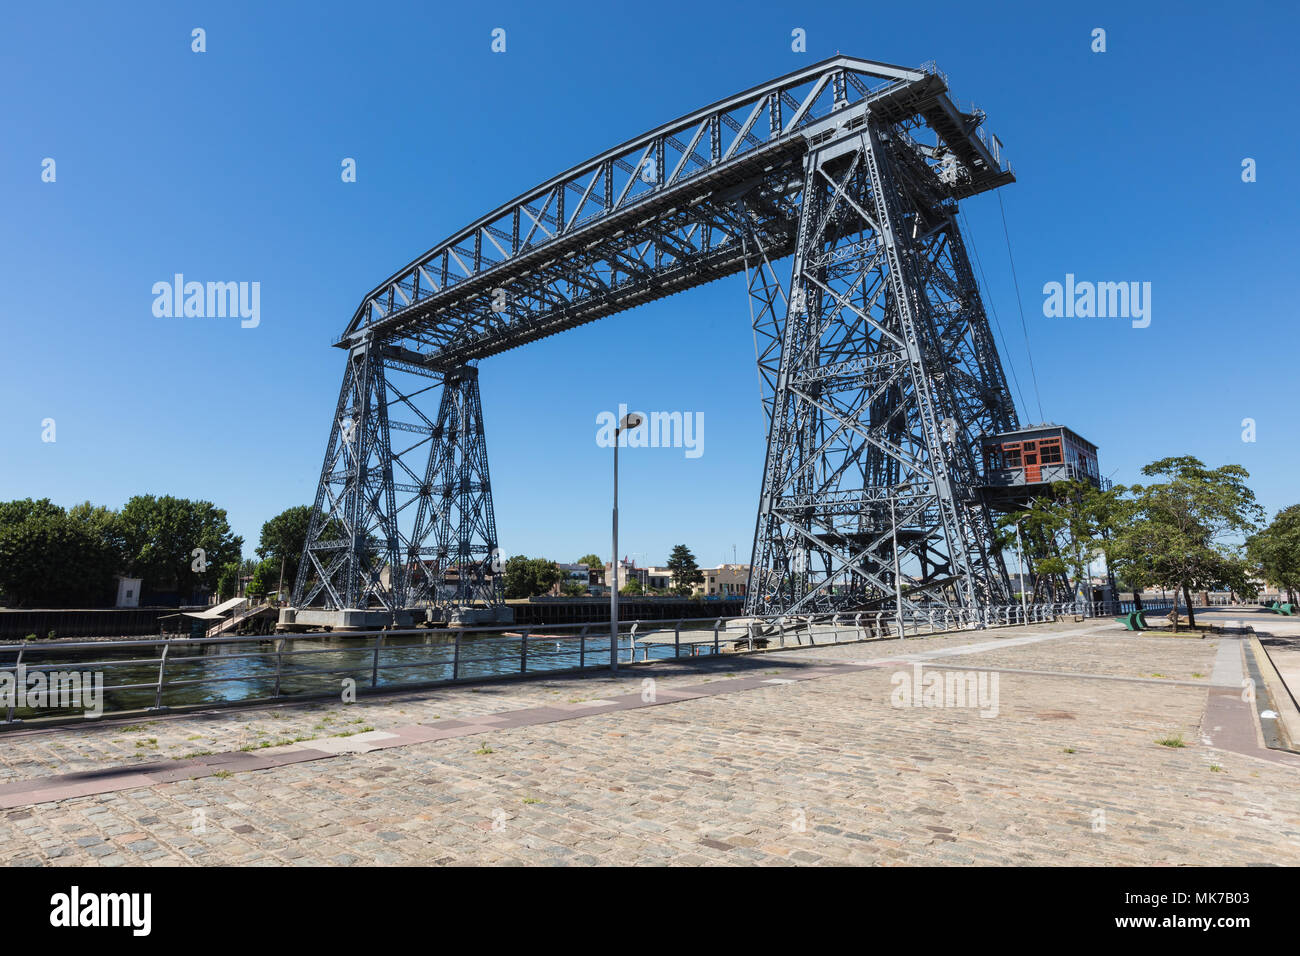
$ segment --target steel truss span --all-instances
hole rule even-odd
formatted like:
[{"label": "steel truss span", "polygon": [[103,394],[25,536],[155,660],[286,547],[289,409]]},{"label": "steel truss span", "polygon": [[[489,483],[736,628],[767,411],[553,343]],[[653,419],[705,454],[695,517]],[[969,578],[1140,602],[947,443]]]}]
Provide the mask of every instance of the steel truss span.
[{"label": "steel truss span", "polygon": [[[837,56],[701,109],[575,167],[487,215],[398,271],[366,295],[337,342],[348,360],[287,623],[304,623],[311,608],[357,613],[356,624],[503,614],[495,525],[475,364],[483,358],[728,275],[745,272],[769,429],[746,611],[757,616],[892,606],[897,585],[905,607],[972,607],[1003,601],[1010,592],[1002,560],[990,550],[993,526],[977,492],[976,436],[1014,429],[1019,424],[955,219],[959,199],[1014,181],[979,113],[955,106],[942,73]],[[441,389],[435,417],[422,412]]]}]

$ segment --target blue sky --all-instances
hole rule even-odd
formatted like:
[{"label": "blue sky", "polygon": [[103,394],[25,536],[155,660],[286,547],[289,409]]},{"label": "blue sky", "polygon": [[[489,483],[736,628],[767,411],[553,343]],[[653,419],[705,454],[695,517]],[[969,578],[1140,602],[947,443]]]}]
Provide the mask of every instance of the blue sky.
[{"label": "blue sky", "polygon": [[[159,3],[6,5],[0,17],[0,306],[6,342],[0,353],[0,499],[30,496],[119,506],[136,492],[207,498],[227,509],[250,554],[264,519],[312,498],[343,365],[333,341],[369,288],[455,230],[556,173],[676,116],[838,52],[908,66],[935,59],[960,99],[984,108],[1020,180],[1002,191],[1044,414],[1100,444],[1102,471],[1129,483],[1144,463],[1174,453],[1245,465],[1268,512],[1298,501],[1297,374],[1280,363],[1295,352],[1296,166],[1294,8],[1281,4],[928,4],[926,14],[900,4],[691,4],[689,13],[638,4],[368,4]],[[704,455],[688,459],[681,449],[630,449],[622,459],[621,550],[646,564],[663,561],[673,543],[687,542],[704,565],[749,556],[764,442],[743,277],[735,277],[491,358],[480,371],[502,550],[569,561],[592,550],[608,558],[610,450],[595,445],[596,414],[625,402],[636,409],[704,412]],[[995,193],[964,204],[974,246],[1031,421],[1039,419]],[[1081,279],[1152,282],[1152,325],[1142,330],[1121,319],[1044,318],[1042,286],[1069,273]],[[194,279],[261,282],[261,321],[155,318],[151,286],[179,271]],[[357,183],[340,182],[341,158],[357,159]],[[808,53],[790,52],[793,28],[807,30]],[[507,53],[489,51],[494,27],[507,29]],[[207,53],[190,52],[192,28],[206,29]],[[1241,182],[1242,158],[1257,160],[1258,182]],[[1093,28],[1107,30],[1107,52],[1090,52]],[[57,182],[41,182],[43,158],[56,159]],[[42,419],[56,419],[57,441],[41,442]],[[1241,441],[1245,417],[1257,420],[1257,442]]]}]

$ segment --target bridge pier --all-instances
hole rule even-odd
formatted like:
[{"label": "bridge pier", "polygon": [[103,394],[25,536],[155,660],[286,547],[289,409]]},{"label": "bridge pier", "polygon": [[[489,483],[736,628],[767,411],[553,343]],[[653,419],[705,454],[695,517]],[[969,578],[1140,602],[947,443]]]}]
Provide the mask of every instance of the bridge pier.
[{"label": "bridge pier", "polygon": [[[366,337],[350,349],[290,607],[281,613],[281,627],[321,626],[341,629],[419,623],[511,623],[512,614],[504,602],[477,371],[470,365],[433,369],[419,355]],[[434,420],[422,412],[423,399],[441,384],[441,399]]]}]

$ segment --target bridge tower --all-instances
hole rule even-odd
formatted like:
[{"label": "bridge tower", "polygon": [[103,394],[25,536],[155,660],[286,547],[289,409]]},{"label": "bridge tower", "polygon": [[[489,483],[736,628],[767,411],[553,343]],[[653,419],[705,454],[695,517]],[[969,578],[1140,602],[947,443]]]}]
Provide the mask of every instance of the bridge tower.
[{"label": "bridge tower", "polygon": [[905,128],[866,112],[856,131],[830,136],[806,154],[797,237],[783,323],[769,289],[755,313],[756,340],[779,344],[779,362],[758,357],[771,389],[769,434],[747,598],[747,613],[758,615],[812,613],[892,603],[898,566],[904,606],[971,606],[1008,599],[1008,580],[1000,556],[992,552],[993,521],[979,494],[978,436],[1013,429],[1018,421],[957,223],[957,202],[945,187],[943,163],[934,166]]},{"label": "bridge tower", "polygon": [[[508,623],[511,617],[504,601],[477,368],[469,364],[433,371],[418,354],[367,337],[350,350],[290,608],[281,613],[281,625],[359,628],[436,621],[446,623]],[[421,410],[426,394],[442,385],[436,420],[430,420]]]}]

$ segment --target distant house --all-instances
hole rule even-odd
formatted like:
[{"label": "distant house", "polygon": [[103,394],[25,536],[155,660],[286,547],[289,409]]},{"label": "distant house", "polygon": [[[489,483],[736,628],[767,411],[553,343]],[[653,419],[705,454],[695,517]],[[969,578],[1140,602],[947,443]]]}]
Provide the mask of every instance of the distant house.
[{"label": "distant house", "polygon": [[115,607],[122,608],[132,608],[139,607],[142,579],[117,575],[117,593]]},{"label": "distant house", "polygon": [[701,568],[700,571],[703,576],[703,581],[695,585],[695,592],[708,597],[732,598],[746,595],[750,569],[750,564],[724,564],[712,568]]},{"label": "distant house", "polygon": [[673,575],[671,570],[665,567],[650,566],[645,569],[647,586],[652,589],[661,590],[667,590],[673,588]]},{"label": "distant house", "polygon": [[638,581],[643,589],[647,588],[649,581],[647,569],[637,567],[635,561],[629,561],[626,557],[618,561],[617,568],[609,563],[605,563],[604,579],[607,586],[612,580],[620,591],[633,580]]},{"label": "distant house", "polygon": [[586,592],[590,593],[593,585],[599,586],[598,576],[604,577],[583,564],[556,563],[562,575],[552,588],[550,593],[557,596],[565,595],[565,588],[575,584],[579,586]]}]

